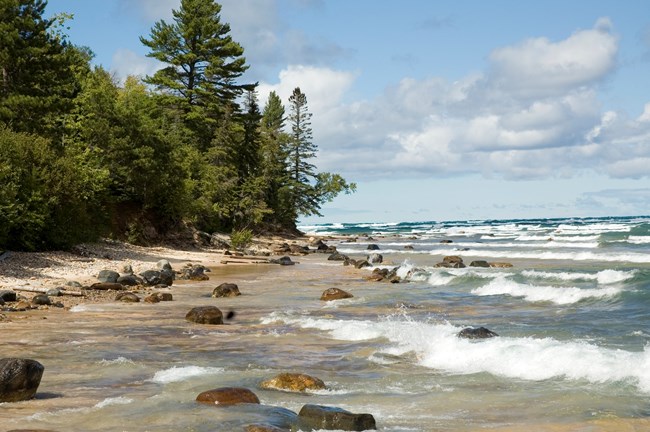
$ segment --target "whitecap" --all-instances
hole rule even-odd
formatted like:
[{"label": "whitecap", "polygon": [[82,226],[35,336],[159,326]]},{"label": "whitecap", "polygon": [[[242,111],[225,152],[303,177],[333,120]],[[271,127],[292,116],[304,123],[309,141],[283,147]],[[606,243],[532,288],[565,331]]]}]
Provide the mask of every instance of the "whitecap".
[{"label": "whitecap", "polygon": [[107,398],[100,402],[95,405],[94,408],[100,408],[98,409],[104,408],[108,406],[119,405],[124,405],[129,404],[133,402],[133,399],[128,398],[124,397],[116,397],[112,398]]},{"label": "whitecap", "polygon": [[134,364],[136,363],[132,360],[121,356],[114,359],[112,360],[102,359],[99,363],[103,365],[115,365]]},{"label": "whitecap", "polygon": [[192,366],[178,367],[174,367],[156,372],[151,381],[156,383],[165,384],[182,381],[190,378],[207,375],[212,375],[220,373],[224,371],[222,368],[210,367]]},{"label": "whitecap", "polygon": [[471,293],[480,296],[508,295],[514,297],[520,297],[530,302],[552,302],[556,304],[563,305],[572,304],[590,298],[610,298],[620,293],[622,289],[617,287],[597,288],[591,288],[585,289],[574,287],[539,286],[535,285],[522,284],[503,278],[498,278],[485,285],[472,290]]},{"label": "whitecap", "polygon": [[597,281],[598,283],[603,285],[617,283],[633,278],[637,271],[622,271],[610,269],[606,269],[595,273],[571,272],[546,272],[534,270],[526,270],[522,271],[522,275],[530,278],[559,280],[566,281],[589,280]]}]

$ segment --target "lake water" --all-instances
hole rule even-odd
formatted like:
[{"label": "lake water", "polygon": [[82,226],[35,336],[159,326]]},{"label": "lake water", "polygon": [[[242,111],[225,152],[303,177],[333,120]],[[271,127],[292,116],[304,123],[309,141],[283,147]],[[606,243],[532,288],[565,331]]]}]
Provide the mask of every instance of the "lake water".
[{"label": "lake water", "polygon": [[[290,267],[268,265],[215,267],[208,282],[175,284],[172,290],[174,301],[155,304],[104,304],[79,306],[70,311],[28,312],[2,325],[1,357],[29,357],[44,363],[45,371],[36,400],[0,406],[0,424],[5,428],[45,428],[63,431],[239,431],[251,423],[282,423],[305,404],[331,405],[374,415],[380,431],[544,431],[587,431],[650,430],[650,217],[555,220],[428,222],[392,224],[328,224],[301,228],[317,234],[359,236],[355,242],[326,241],[354,259],[367,256],[369,244],[378,244],[386,267],[400,266],[398,273],[408,282],[396,284],[365,281],[372,269],[356,269],[328,260],[321,254],[293,258],[301,263]],[[226,386],[248,387],[258,395],[263,405],[222,409],[198,404],[193,400],[201,391]],[[325,380],[328,390],[304,395],[259,389],[260,382],[282,372],[304,372]],[[235,318],[223,326],[201,326],[186,322],[184,316],[192,306],[215,305],[225,311],[236,311]],[[513,268],[435,268],[446,255],[459,255],[467,265],[474,260],[509,262]],[[221,282],[237,282],[243,296],[229,299],[211,299],[212,289]],[[462,328],[485,326],[500,336],[482,340],[459,339],[456,335]],[[319,301],[322,291],[334,286],[351,292],[355,298],[333,302]]]}]

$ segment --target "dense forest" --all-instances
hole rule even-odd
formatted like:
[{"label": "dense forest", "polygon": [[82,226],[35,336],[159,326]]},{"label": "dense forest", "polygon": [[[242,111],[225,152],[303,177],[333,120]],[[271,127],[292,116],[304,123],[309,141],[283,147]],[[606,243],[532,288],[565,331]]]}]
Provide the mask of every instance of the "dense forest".
[{"label": "dense forest", "polygon": [[120,82],[103,67],[92,65],[92,49],[72,44],[66,36],[67,14],[45,17],[46,0],[0,0],[0,249],[39,250],[62,248],[108,236],[142,244],[189,227],[201,231],[243,234],[254,232],[292,232],[300,216],[318,215],[322,205],[342,192],[351,193],[356,187],[337,174],[317,171],[313,161],[318,150],[313,140],[307,97],[297,86],[285,106],[276,93],[269,94],[264,108],[258,105],[257,83],[240,82],[248,68],[243,47],[231,38],[229,25],[220,19],[221,6],[213,0],[183,0],[170,21],[159,20],[140,41],[164,67],[149,77],[128,77]]}]

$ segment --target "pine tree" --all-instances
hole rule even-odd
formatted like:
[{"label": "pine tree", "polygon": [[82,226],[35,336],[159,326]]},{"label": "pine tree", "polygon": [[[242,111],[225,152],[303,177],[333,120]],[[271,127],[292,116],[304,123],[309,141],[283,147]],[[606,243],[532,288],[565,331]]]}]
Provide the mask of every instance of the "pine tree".
[{"label": "pine tree", "polygon": [[72,99],[80,88],[74,72],[77,67],[87,67],[88,58],[83,55],[82,51],[68,44],[57,26],[65,20],[66,16],[47,19],[43,17],[47,3],[47,0],[0,0],[0,121],[16,131],[24,131],[53,136],[53,130],[62,115],[72,108]]},{"label": "pine tree", "polygon": [[227,112],[233,113],[237,111],[236,99],[246,90],[252,90],[256,84],[238,84],[237,81],[248,68],[243,57],[244,49],[230,37],[230,25],[220,21],[221,6],[213,0],[181,0],[180,8],[173,11],[173,22],[168,23],[163,20],[156,22],[151,30],[149,39],[141,37],[140,41],[152,51],[147,56],[157,59],[167,66],[145,80],[149,83],[155,85],[168,99],[183,112],[184,119],[199,136],[204,148],[208,145],[217,126],[217,122]]}]

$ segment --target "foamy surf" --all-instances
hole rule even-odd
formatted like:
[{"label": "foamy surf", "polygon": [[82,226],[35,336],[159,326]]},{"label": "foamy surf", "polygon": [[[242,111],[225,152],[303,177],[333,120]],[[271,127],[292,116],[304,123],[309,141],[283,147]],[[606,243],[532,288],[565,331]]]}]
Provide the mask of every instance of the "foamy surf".
[{"label": "foamy surf", "polygon": [[534,381],[560,379],[575,381],[582,380],[596,384],[619,382],[634,385],[643,393],[650,393],[650,353],[647,347],[642,351],[635,352],[605,348],[578,340],[572,341],[559,341],[552,338],[518,337],[503,336],[477,341],[458,338],[457,334],[462,328],[446,323],[433,324],[392,317],[376,322],[362,321],[331,320],[306,317],[296,317],[280,314],[274,314],[266,319],[270,322],[279,321],[306,329],[317,329],[327,333],[332,338],[348,341],[383,339],[390,341],[390,346],[379,345],[380,352],[396,356],[414,352],[419,365],[449,374],[463,375],[481,373],[489,373],[497,376]]},{"label": "foamy surf", "polygon": [[174,367],[156,372],[151,380],[153,382],[161,384],[167,384],[186,380],[187,379],[203,376],[207,376],[222,373],[225,369],[213,367],[189,366],[180,367],[174,366]]},{"label": "foamy surf", "polygon": [[530,302],[550,302],[561,305],[573,304],[588,299],[598,299],[614,297],[622,292],[622,288],[617,287],[595,288],[562,287],[552,286],[539,286],[535,285],[518,283],[514,281],[503,278],[498,278],[485,285],[472,290],[471,293],[480,296],[485,296],[506,295],[524,299]]}]

